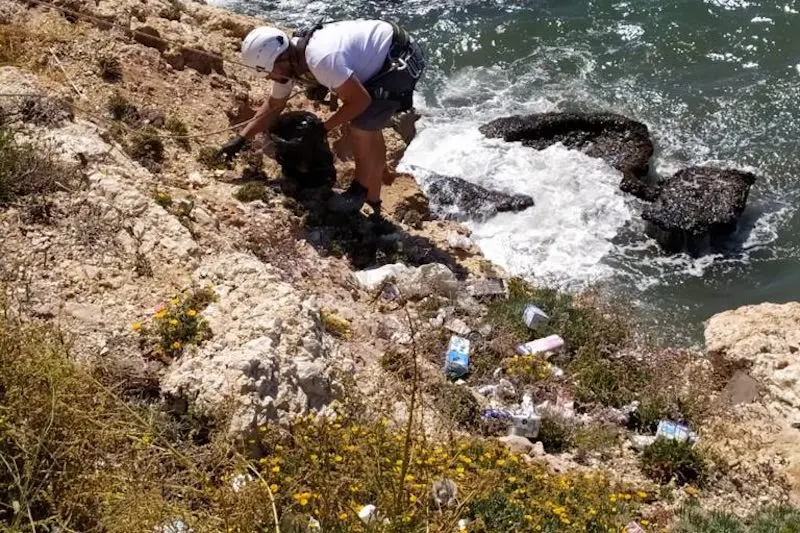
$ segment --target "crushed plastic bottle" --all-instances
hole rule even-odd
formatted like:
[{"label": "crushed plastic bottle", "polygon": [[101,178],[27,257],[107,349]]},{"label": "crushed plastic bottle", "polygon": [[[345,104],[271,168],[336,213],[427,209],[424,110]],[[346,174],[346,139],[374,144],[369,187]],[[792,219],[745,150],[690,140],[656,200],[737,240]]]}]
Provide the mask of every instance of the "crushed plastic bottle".
[{"label": "crushed plastic bottle", "polygon": [[656,433],[656,438],[664,438],[683,442],[687,441],[693,443],[697,440],[697,436],[688,426],[667,420],[660,420]]},{"label": "crushed plastic bottle", "polygon": [[541,418],[538,414],[530,394],[525,394],[518,410],[513,413],[512,418],[513,423],[512,428],[512,435],[521,436],[529,438],[537,438],[541,425]]},{"label": "crushed plastic bottle", "polygon": [[533,329],[539,325],[545,323],[549,318],[549,316],[537,306],[530,304],[523,309],[522,316],[523,320],[528,327],[528,328]]},{"label": "crushed plastic bottle", "polygon": [[531,341],[517,346],[515,351],[520,355],[531,355],[544,354],[550,352],[556,352],[562,350],[564,346],[564,340],[558,335],[553,334],[549,336]]},{"label": "crushed plastic bottle", "polygon": [[453,378],[460,378],[467,374],[469,370],[469,357],[470,343],[468,339],[454,335],[450,339],[447,352],[444,370],[447,376]]}]

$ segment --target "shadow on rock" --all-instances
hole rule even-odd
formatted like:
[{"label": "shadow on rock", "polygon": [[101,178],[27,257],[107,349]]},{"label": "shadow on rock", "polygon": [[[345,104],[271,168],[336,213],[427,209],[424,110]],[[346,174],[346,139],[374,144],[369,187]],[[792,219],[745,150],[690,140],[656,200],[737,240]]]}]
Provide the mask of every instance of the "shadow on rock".
[{"label": "shadow on rock", "polygon": [[346,257],[355,269],[362,269],[400,262],[410,266],[419,266],[430,263],[440,263],[446,266],[459,278],[466,277],[467,271],[449,254],[424,236],[412,235],[382,216],[366,216],[361,212],[344,215],[328,211],[326,204],[332,193],[330,188],[300,189],[285,181],[282,185],[282,192],[294,200],[291,207],[296,215],[302,216],[306,240],[323,256]]}]

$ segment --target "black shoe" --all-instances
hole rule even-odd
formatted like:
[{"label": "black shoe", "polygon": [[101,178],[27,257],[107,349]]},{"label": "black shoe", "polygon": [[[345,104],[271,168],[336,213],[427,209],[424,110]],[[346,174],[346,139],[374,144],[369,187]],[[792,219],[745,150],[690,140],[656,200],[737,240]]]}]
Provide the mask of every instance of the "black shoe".
[{"label": "black shoe", "polygon": [[330,199],[328,203],[328,208],[332,211],[338,213],[354,213],[359,211],[365,203],[367,195],[367,189],[357,182],[354,181],[347,190],[339,194],[335,194]]}]

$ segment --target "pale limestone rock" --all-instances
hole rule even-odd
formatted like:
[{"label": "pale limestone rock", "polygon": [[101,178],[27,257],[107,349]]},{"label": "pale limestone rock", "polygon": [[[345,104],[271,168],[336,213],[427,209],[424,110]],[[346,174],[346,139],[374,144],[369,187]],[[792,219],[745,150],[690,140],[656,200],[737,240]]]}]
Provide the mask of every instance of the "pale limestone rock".
[{"label": "pale limestone rock", "polygon": [[146,255],[155,255],[155,258],[165,262],[185,261],[199,252],[199,248],[188,230],[177,219],[123,180],[120,176],[98,172],[89,176],[90,190],[99,199],[99,203],[104,212],[104,219],[110,221],[118,220],[120,224],[129,226],[134,236],[121,229],[118,239],[128,253],[135,253],[137,245],[140,252]]},{"label": "pale limestone rock", "polygon": [[776,397],[795,408],[800,408],[800,353],[798,353],[798,339],[800,335],[800,303],[794,302],[780,305],[768,303],[754,306],[748,306],[716,315],[709,320],[705,331],[706,349],[710,355],[719,356],[731,363],[744,365],[750,368],[749,374],[761,383]]},{"label": "pale limestone rock", "polygon": [[211,286],[219,298],[203,312],[215,336],[194,353],[185,355],[170,367],[162,383],[163,390],[170,395],[181,396],[207,406],[222,405],[229,397],[235,401],[238,408],[230,430],[237,433],[248,431],[268,420],[284,419],[313,410],[321,410],[333,399],[336,386],[331,376],[332,361],[336,353],[331,339],[325,335],[314,304],[292,286],[280,280],[280,273],[273,267],[245,254],[233,253],[210,258],[197,269],[194,276],[198,283]]},{"label": "pale limestone rock", "polygon": [[521,436],[511,435],[499,437],[498,441],[504,445],[513,453],[517,453],[529,455],[535,450],[535,445],[527,438]]}]

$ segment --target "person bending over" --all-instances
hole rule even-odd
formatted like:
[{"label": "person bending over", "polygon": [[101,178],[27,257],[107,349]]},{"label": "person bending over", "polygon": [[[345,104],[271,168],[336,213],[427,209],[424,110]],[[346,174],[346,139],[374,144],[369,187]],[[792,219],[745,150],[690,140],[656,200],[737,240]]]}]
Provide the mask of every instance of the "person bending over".
[{"label": "person bending over", "polygon": [[323,125],[328,132],[349,123],[355,167],[355,180],[344,192],[331,197],[328,208],[339,213],[356,213],[366,201],[376,213],[380,211],[380,196],[386,162],[386,150],[382,129],[389,125],[392,114],[411,109],[413,105],[413,93],[426,64],[423,50],[406,31],[393,23],[377,20],[350,20],[317,25],[290,38],[282,31],[273,27],[257,27],[243,39],[241,54],[244,63],[267,74],[273,82],[271,95],[258,111],[254,120],[238,135],[229,140],[219,151],[230,160],[246,145],[247,139],[262,131],[269,131],[284,109],[296,80],[332,91],[343,103]]}]

